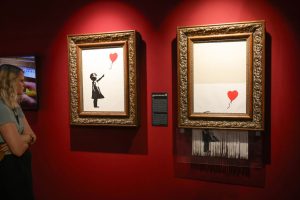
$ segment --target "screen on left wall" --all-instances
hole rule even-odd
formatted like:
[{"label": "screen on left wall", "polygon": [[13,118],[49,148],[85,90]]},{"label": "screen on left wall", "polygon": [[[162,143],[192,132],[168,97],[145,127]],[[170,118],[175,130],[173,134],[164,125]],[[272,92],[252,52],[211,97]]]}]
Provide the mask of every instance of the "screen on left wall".
[{"label": "screen on left wall", "polygon": [[36,110],[38,107],[37,80],[36,63],[36,57],[34,56],[13,56],[11,57],[0,57],[0,65],[5,64],[9,64],[14,65],[20,68],[24,71],[25,83],[24,92],[22,96],[22,100],[21,100],[20,104],[23,110]]}]

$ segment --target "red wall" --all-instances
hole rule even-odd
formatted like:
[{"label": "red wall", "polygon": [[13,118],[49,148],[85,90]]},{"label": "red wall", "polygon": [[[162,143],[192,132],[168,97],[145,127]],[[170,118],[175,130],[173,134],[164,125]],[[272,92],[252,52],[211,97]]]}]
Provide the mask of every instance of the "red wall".
[{"label": "red wall", "polygon": [[[18,2],[5,0],[1,2],[0,25],[0,56],[13,55],[34,54],[39,57],[39,71],[40,109],[35,112],[25,112],[38,137],[38,142],[32,147],[34,188],[37,200],[84,199],[90,200],[97,199],[152,199],[295,199],[300,198],[299,189],[300,180],[298,147],[300,142],[299,115],[299,74],[299,13],[295,5],[268,0],[206,1],[173,1],[169,0],[154,4],[151,0],[141,1],[94,1],[90,0],[30,1]],[[176,177],[174,169],[173,140],[176,110],[172,109],[174,104],[176,83],[173,48],[176,36],[176,27],[183,26],[244,21],[265,20],[270,42],[267,48],[268,69],[270,80],[268,89],[270,96],[269,104],[270,110],[270,162],[266,167],[265,182],[261,188],[208,182]],[[142,53],[140,69],[141,75],[141,125],[138,129],[89,127],[69,127],[68,64],[67,34],[107,32],[121,30],[136,30],[142,35]],[[169,127],[152,127],[151,122],[151,92],[167,92],[169,96]]]}]

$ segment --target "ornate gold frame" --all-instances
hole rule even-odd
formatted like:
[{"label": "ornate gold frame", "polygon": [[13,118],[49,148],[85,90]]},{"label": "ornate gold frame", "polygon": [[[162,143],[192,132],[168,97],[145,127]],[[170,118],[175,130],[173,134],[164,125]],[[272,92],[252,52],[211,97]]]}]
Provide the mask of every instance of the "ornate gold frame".
[{"label": "ornate gold frame", "polygon": [[[178,74],[178,126],[184,128],[217,128],[235,129],[260,130],[264,130],[264,84],[265,40],[265,25],[264,21],[256,21],[252,22],[245,22],[222,24],[200,26],[184,27],[178,27],[177,32]],[[218,113],[194,112],[194,95],[193,91],[194,83],[193,79],[194,75],[194,66],[193,59],[196,55],[193,51],[193,44],[204,42],[206,43],[225,42],[228,41],[246,41],[246,96],[246,113]]]},{"label": "ornate gold frame", "polygon": [[[69,66],[70,101],[70,121],[71,125],[81,125],[104,126],[111,126],[134,127],[138,126],[137,85],[136,54],[136,33],[133,29],[129,31],[114,32],[93,34],[75,35],[68,35],[68,42]],[[113,48],[115,47],[119,47],[123,49],[124,82],[124,111],[120,112],[110,111],[87,111],[83,109],[83,85],[82,72],[83,68],[82,63],[82,50],[88,50],[108,48]]]}]

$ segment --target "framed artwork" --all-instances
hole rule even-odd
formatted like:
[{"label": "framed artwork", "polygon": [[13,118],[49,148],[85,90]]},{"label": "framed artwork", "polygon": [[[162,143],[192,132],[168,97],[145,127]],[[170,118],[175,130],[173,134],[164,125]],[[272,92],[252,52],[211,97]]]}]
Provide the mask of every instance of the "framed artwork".
[{"label": "framed artwork", "polygon": [[124,31],[122,32],[117,32],[93,34],[81,35],[72,35],[68,36],[70,87],[70,98],[71,120],[71,125],[88,125],[111,126],[126,126],[133,127],[138,125],[137,112],[137,90],[136,57],[136,31]]},{"label": "framed artwork", "polygon": [[38,100],[37,79],[36,58],[36,56],[30,55],[28,56],[18,56],[4,57],[0,57],[0,65],[5,64],[9,64],[14,65],[22,69],[24,73],[24,92],[21,99],[20,106],[21,106],[23,110],[37,110],[38,108]]},{"label": "framed artwork", "polygon": [[233,129],[264,130],[264,72],[265,38],[265,26],[264,21],[255,21],[253,22],[246,22],[188,27],[179,27],[177,30],[178,66],[178,123],[179,127],[202,128],[226,128]]}]

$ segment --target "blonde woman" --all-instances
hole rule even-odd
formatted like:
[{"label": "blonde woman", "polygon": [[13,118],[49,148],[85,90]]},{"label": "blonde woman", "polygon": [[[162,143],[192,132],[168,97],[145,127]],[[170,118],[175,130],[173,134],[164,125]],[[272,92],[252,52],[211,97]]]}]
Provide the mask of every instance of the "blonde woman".
[{"label": "blonde woman", "polygon": [[34,200],[32,188],[31,163],[31,154],[29,150],[30,145],[34,144],[36,140],[36,136],[29,125],[23,112],[19,104],[19,99],[22,95],[24,88],[24,72],[19,68],[13,65],[5,64],[0,65],[0,194],[1,198],[9,200],[12,199],[25,200]]}]

